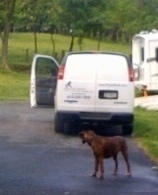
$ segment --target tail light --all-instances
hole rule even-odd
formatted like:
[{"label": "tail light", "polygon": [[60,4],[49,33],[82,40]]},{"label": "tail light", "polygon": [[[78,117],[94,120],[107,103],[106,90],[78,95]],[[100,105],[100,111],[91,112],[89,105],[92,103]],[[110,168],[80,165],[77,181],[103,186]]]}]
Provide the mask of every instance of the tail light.
[{"label": "tail light", "polygon": [[129,76],[129,81],[134,81],[134,72],[133,68],[129,68],[128,72]]},{"label": "tail light", "polygon": [[62,80],[64,76],[64,66],[60,66],[58,72],[57,79]]}]

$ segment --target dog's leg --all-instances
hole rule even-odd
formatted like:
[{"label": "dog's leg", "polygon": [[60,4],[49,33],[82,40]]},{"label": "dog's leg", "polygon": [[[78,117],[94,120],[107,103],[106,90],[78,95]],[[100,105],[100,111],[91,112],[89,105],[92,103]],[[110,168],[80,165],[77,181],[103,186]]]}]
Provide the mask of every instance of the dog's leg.
[{"label": "dog's leg", "polygon": [[104,178],[104,169],[103,160],[104,160],[101,156],[99,159],[100,173],[100,174],[99,178],[102,179]]},{"label": "dog's leg", "polygon": [[127,150],[123,150],[122,153],[123,156],[125,160],[127,167],[127,176],[131,176],[131,173],[130,166],[128,158],[128,154]]},{"label": "dog's leg", "polygon": [[93,172],[92,177],[96,177],[97,175],[99,163],[99,161],[97,157],[98,156],[95,156],[95,160],[94,173]]},{"label": "dog's leg", "polygon": [[118,167],[118,162],[117,155],[114,155],[113,157],[115,164],[115,168],[113,174],[116,175],[117,175]]}]

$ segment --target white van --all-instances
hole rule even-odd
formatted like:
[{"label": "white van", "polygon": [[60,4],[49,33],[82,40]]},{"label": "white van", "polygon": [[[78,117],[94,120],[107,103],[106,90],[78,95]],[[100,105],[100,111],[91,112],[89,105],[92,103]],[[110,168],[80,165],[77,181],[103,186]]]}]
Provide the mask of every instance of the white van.
[{"label": "white van", "polygon": [[134,108],[134,77],[132,64],[130,63],[129,59],[126,55],[118,53],[96,52],[89,51],[91,52],[73,52],[66,54],[61,63],[58,74],[57,79],[57,85],[55,97],[55,132],[61,132],[65,131],[72,132],[76,131],[82,128],[81,126],[85,124],[90,125],[97,124],[99,129],[99,125],[113,124],[122,126],[123,134],[128,135],[132,133],[133,127],[133,122],[134,116],[133,112]]},{"label": "white van", "polygon": [[81,130],[84,125],[89,126],[97,126],[99,131],[101,126],[106,133],[105,125],[115,125],[123,127],[123,134],[128,135],[132,133],[134,116],[133,112],[134,108],[134,82],[133,68],[127,56],[119,53],[95,52],[89,51],[86,52],[71,52],[66,54],[62,61],[60,67],[56,60],[51,56],[39,55],[35,55],[32,63],[31,74],[31,78],[30,97],[31,107],[37,107],[50,106],[55,107],[55,116],[54,123],[56,132],[70,132],[72,133]]}]

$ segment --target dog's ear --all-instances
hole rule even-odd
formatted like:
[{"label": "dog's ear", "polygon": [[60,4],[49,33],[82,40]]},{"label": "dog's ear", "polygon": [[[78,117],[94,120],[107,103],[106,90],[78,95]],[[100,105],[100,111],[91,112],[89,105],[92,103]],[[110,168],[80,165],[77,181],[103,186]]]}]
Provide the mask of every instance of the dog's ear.
[{"label": "dog's ear", "polygon": [[94,131],[90,130],[83,130],[85,131],[81,131],[79,134],[79,135],[82,140],[83,145],[84,143],[88,143],[90,145],[92,140],[95,136],[96,135]]}]

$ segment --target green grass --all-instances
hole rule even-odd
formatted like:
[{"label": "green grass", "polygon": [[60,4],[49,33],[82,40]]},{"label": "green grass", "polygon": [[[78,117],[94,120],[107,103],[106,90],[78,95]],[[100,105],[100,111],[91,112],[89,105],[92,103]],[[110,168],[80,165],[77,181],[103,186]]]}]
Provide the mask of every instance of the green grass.
[{"label": "green grass", "polygon": [[9,73],[1,73],[0,71],[0,100],[18,99],[24,99],[29,98],[29,75],[27,74],[11,72]]},{"label": "green grass", "polygon": [[[32,61],[32,58],[34,54],[34,38],[33,33],[12,33],[10,34],[9,45],[9,63],[12,69],[17,70],[19,65],[22,66],[22,65],[27,67],[24,68],[29,68]],[[49,55],[53,55],[53,49],[50,34],[39,33],[37,34],[38,48],[38,53]],[[62,36],[54,33],[53,38],[54,36],[55,47],[55,51],[57,54],[57,58],[60,59],[61,57],[61,51],[63,50],[68,51],[69,49],[71,38],[70,36]],[[120,44],[105,42],[101,42],[100,45],[100,50],[121,52],[129,54],[131,51],[130,45],[124,44]],[[88,39],[84,38],[83,41],[82,50],[97,50],[98,44],[99,43],[95,40]],[[73,50],[79,50],[78,40],[77,36],[74,41],[74,46]]]},{"label": "green grass", "polygon": [[[22,99],[29,98],[29,85],[30,69],[34,53],[34,40],[33,33],[11,33],[9,40],[9,49],[8,47],[9,54],[8,58],[10,69],[11,67],[11,72],[7,72],[0,69],[0,100],[7,99]],[[37,34],[38,46],[38,53],[48,55],[52,55],[52,46],[50,34],[39,33]],[[63,36],[55,34],[53,35],[55,43],[55,50],[58,54],[57,58],[60,58],[62,50],[68,51],[71,39],[71,36]],[[101,42],[100,45],[100,50],[113,51],[128,53],[130,53],[130,49],[129,45]],[[84,39],[82,47],[83,50],[97,50],[97,46],[98,42],[96,40]],[[74,46],[74,50],[79,50],[79,46],[76,38],[75,37]]]},{"label": "green grass", "polygon": [[157,124],[158,118],[158,111],[154,110],[154,111],[141,108],[139,108],[139,107],[135,109],[135,119],[134,130],[134,134],[137,139],[140,146],[141,147],[143,148],[150,157],[158,162],[158,128]]}]

